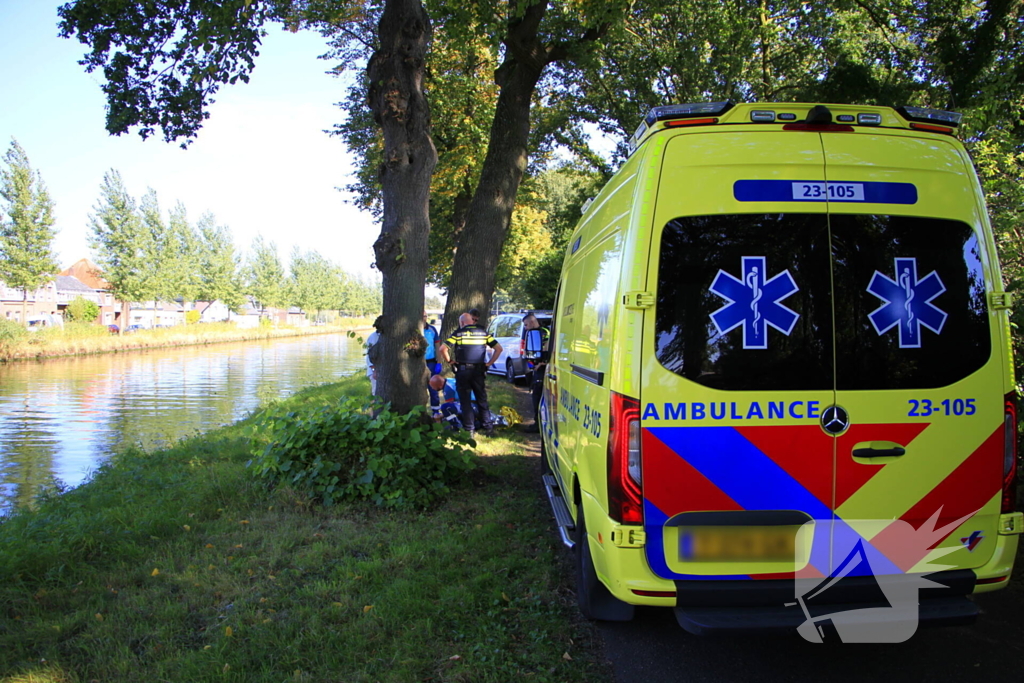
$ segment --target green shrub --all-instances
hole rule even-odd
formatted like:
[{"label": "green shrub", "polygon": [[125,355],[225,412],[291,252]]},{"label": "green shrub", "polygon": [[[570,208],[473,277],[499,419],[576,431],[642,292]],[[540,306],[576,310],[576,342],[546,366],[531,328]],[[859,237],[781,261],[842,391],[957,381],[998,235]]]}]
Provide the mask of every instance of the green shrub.
[{"label": "green shrub", "polygon": [[396,414],[387,405],[375,416],[371,414],[374,403],[347,397],[336,406],[324,406],[308,414],[266,415],[254,422],[254,434],[267,439],[266,445],[255,444],[248,465],[256,476],[277,484],[288,484],[308,493],[326,505],[342,501],[369,500],[383,507],[401,509],[425,507],[448,492],[448,485],[474,466],[467,439],[425,419],[427,409],[419,408],[408,414]]},{"label": "green shrub", "polygon": [[68,304],[65,314],[69,321],[89,323],[94,322],[98,319],[100,312],[99,306],[94,302],[78,296]]},{"label": "green shrub", "polygon": [[24,339],[29,334],[24,325],[4,318],[0,318],[0,347],[7,345],[11,345]]}]

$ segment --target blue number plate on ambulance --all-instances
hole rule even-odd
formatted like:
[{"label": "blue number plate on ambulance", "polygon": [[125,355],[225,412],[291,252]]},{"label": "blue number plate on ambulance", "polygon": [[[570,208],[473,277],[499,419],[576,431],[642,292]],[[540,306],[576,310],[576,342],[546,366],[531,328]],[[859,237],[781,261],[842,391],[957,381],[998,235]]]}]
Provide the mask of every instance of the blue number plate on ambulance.
[{"label": "blue number plate on ambulance", "polygon": [[713,527],[681,527],[679,531],[679,560],[685,562],[793,561],[796,553],[796,536],[798,527],[786,526],[758,527],[733,527],[729,526]]},{"label": "blue number plate on ambulance", "polygon": [[851,202],[911,205],[918,201],[917,187],[911,183],[864,181],[851,181],[831,180],[827,181],[807,180],[800,181],[769,179],[760,180],[746,179],[734,181],[733,192],[735,200],[743,202]]}]

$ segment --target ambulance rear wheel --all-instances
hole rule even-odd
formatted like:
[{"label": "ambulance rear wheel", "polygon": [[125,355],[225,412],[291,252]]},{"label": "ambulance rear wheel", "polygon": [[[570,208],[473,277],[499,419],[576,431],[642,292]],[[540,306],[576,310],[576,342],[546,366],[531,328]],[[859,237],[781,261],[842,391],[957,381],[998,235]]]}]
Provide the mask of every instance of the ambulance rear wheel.
[{"label": "ambulance rear wheel", "polygon": [[624,602],[614,597],[598,577],[594,565],[587,535],[582,505],[578,505],[575,529],[574,548],[576,575],[577,599],[582,614],[588,619],[604,621],[628,621],[633,618],[635,609],[633,605]]},{"label": "ambulance rear wheel", "polygon": [[509,383],[514,385],[516,382],[516,378],[513,359],[508,359],[505,364],[506,379]]}]

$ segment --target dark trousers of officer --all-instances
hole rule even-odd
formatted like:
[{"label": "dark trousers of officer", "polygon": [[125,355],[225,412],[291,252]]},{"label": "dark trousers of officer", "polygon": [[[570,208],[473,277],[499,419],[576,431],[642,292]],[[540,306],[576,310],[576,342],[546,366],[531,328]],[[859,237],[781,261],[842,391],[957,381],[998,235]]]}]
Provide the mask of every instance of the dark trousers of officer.
[{"label": "dark trousers of officer", "polygon": [[425,359],[425,363],[428,370],[428,385],[427,385],[430,405],[434,410],[440,407],[440,401],[438,393],[429,384],[429,377],[438,373],[438,365],[436,359]]},{"label": "dark trousers of officer", "polygon": [[539,413],[539,405],[542,397],[546,364],[537,367],[532,371],[531,388],[532,400],[535,424],[539,425],[540,416]]},{"label": "dark trousers of officer", "polygon": [[481,428],[488,430],[491,426],[491,416],[488,403],[485,384],[486,370],[485,364],[469,364],[459,363],[455,370],[456,387],[462,411],[461,416],[463,427],[469,431],[475,431],[476,427],[472,405],[471,395],[475,394],[477,404],[479,408],[482,422]]}]

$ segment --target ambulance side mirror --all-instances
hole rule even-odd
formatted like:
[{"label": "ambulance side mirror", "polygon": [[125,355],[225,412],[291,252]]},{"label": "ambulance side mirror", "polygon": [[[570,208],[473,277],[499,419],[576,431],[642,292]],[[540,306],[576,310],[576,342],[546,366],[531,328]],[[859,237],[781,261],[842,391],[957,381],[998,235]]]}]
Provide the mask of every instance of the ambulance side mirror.
[{"label": "ambulance side mirror", "polygon": [[540,359],[544,351],[543,346],[543,338],[540,329],[534,329],[526,332],[524,353],[523,354],[526,359],[533,360]]}]

